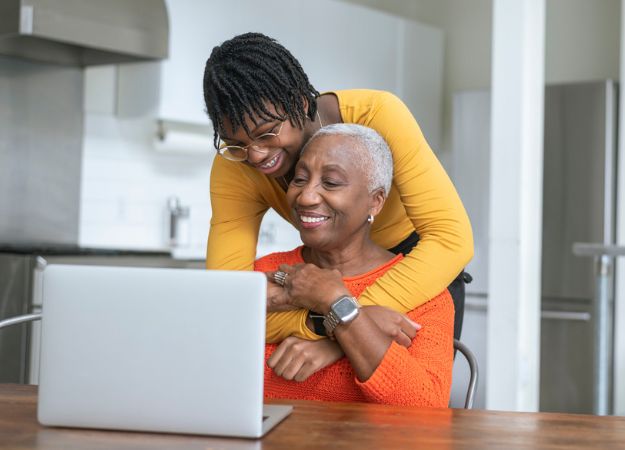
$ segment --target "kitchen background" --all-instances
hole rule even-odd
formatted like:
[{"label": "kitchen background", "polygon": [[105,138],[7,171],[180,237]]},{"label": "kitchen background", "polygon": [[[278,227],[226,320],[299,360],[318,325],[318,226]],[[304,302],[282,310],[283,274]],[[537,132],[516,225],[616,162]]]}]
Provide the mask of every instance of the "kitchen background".
[{"label": "kitchen background", "polygon": [[[455,181],[473,222],[477,252],[468,269],[476,278],[468,289],[463,339],[477,354],[483,372],[477,405],[484,408],[486,353],[488,218],[489,91],[491,72],[492,4],[490,0],[321,0],[317,2],[270,0],[261,3],[250,0],[222,1],[166,0],[169,27],[168,58],[162,61],[134,62],[120,64],[70,65],[24,58],[9,51],[0,51],[0,110],[0,317],[7,317],[40,307],[36,280],[43,261],[187,267],[201,267],[210,216],[209,177],[212,158],[212,131],[203,110],[201,88],[202,67],[213,46],[240,32],[255,30],[274,36],[295,54],[319,90],[364,87],[394,91],[406,102],[421,125],[427,139]],[[547,0],[545,80],[549,86],[604,80],[619,80],[620,0]],[[590,296],[593,268],[588,259],[580,270],[587,270],[586,283],[576,302],[543,304],[542,382],[541,409],[590,413],[592,402],[592,376],[587,363],[591,356]],[[34,339],[24,330],[10,330],[0,337],[0,358],[11,362],[0,366],[0,380],[36,381],[36,357],[27,351],[36,341],[36,326]],[[257,254],[295,247],[298,235],[275,214],[268,214],[263,223]],[[463,384],[454,384],[454,403],[460,404]],[[459,363],[457,379],[462,380],[464,367]]]}]

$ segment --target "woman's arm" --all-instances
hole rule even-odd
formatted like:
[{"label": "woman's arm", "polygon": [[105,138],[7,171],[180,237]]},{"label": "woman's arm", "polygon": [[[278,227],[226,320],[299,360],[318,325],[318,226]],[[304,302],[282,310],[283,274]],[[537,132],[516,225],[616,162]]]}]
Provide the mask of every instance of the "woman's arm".
[{"label": "woman's arm", "polygon": [[[307,327],[306,322],[308,315],[308,310],[302,309],[295,309],[295,310],[277,313],[267,313],[266,320],[266,343],[278,343],[282,342],[291,335],[307,336],[306,340],[316,341],[324,338],[317,335]],[[293,324],[299,324],[301,328],[293,330]]]},{"label": "woman's arm", "polygon": [[344,354],[340,347],[336,342],[326,339],[315,341],[311,341],[293,337],[289,337],[282,342],[276,349],[267,361],[268,367],[272,369],[275,374],[287,380],[294,380],[300,382],[304,381],[313,374],[332,364],[342,358]]},{"label": "woman's arm", "polygon": [[[401,262],[397,264],[360,295],[359,299],[362,304],[376,304],[390,307],[401,312],[409,311],[433,297],[446,288],[461,271],[473,256],[473,240],[470,222],[460,199],[451,181],[427,143],[415,119],[401,100],[389,93],[378,93],[368,118],[358,122],[373,128],[383,136],[391,148],[394,162],[393,188],[397,190],[405,211],[420,237],[419,243]],[[375,239],[375,229],[372,234]]]},{"label": "woman's arm", "polygon": [[[363,307],[357,317],[350,323],[338,325],[335,330],[335,338],[348,358],[363,392],[373,401],[384,403],[407,404],[425,404],[444,407],[448,401],[453,360],[453,331],[454,311],[451,297],[446,288],[442,293],[409,314],[410,319],[420,324],[421,328],[409,348],[399,346],[376,324],[374,317],[376,310],[372,307]],[[338,297],[348,294],[338,271],[324,270],[310,264],[293,267],[282,265],[279,269],[289,273],[284,286],[295,305],[327,315],[331,306]]]},{"label": "woman's arm", "polygon": [[[423,324],[420,332],[412,334],[412,344],[407,348],[396,343],[378,328],[397,312],[389,311],[390,315],[385,314],[386,308],[374,306],[361,307],[359,316],[348,324],[339,325],[335,330],[336,341],[349,360],[356,376],[355,382],[369,401],[388,404],[446,407],[449,401],[453,360],[453,302],[447,290],[408,314],[410,318]],[[278,375],[289,380],[303,381],[315,372],[338,360],[342,355],[331,341],[312,342],[290,337],[281,344],[268,361],[268,365]]]},{"label": "woman's arm", "polygon": [[252,270],[255,257],[258,234],[262,218],[269,206],[265,203],[259,193],[259,187],[246,175],[245,168],[239,163],[226,160],[220,157],[215,157],[211,171],[210,190],[212,215],[207,247],[206,268],[213,270]]},{"label": "woman's arm", "polygon": [[[304,381],[311,375],[337,361],[344,356],[342,349],[336,342],[328,339],[313,341],[292,337],[288,337],[279,345],[267,362],[268,366],[278,375],[288,380]],[[368,315],[382,332],[384,336],[388,336],[398,344],[409,347],[421,326],[405,316],[387,308],[376,306],[366,306],[366,311]]]},{"label": "woman's arm", "polygon": [[[357,378],[356,382],[370,402],[406,405],[426,405],[434,407],[447,407],[451,388],[453,360],[453,302],[448,292],[445,291],[424,305],[409,313],[409,317],[420,322],[423,326],[408,349],[391,342],[377,366],[365,381]],[[340,334],[346,335],[350,331],[338,329],[337,330],[337,339],[345,352],[349,356]]]}]

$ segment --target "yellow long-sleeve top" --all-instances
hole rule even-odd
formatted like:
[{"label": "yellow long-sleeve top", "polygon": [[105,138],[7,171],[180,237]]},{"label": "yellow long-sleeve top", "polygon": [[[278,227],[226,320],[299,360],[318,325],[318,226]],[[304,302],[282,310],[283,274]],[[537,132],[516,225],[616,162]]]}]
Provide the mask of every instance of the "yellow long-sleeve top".
[{"label": "yellow long-sleeve top", "polygon": [[[387,142],[392,152],[394,171],[392,188],[384,206],[371,228],[371,238],[383,248],[393,248],[416,230],[420,237],[418,245],[402,260],[363,292],[359,298],[360,303],[383,305],[403,313],[414,309],[446,288],[473,256],[473,242],[471,226],[467,214],[451,181],[427,143],[415,119],[400,99],[388,92],[369,90],[345,90],[331,92],[337,97],[342,121],[366,126],[375,129]],[[244,164],[216,157],[212,168],[210,188],[211,194],[212,217],[207,249],[207,269],[253,270],[259,228],[263,216],[270,207],[276,210],[283,218],[293,223],[285,192],[275,180]],[[267,342],[279,342],[290,335],[311,339],[319,338],[305,326],[307,311],[298,310],[288,312],[267,314]]]}]

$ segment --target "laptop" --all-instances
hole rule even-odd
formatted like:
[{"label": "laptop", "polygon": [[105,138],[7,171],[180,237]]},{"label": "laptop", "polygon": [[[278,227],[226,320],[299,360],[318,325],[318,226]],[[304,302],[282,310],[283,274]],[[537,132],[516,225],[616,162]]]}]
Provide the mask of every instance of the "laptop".
[{"label": "laptop", "polygon": [[292,406],[263,405],[263,392],[266,280],[264,274],[251,272],[60,265],[49,265],[43,273],[43,309],[38,418],[42,425],[259,438],[291,413]]}]

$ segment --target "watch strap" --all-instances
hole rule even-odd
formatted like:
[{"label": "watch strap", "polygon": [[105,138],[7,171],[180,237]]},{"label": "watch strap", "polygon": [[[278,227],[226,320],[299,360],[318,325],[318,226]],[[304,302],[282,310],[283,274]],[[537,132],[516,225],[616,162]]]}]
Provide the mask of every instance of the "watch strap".
[{"label": "watch strap", "polygon": [[325,329],[328,336],[334,336],[334,330],[341,322],[339,318],[334,311],[330,310],[328,314],[325,317],[323,323]]}]

